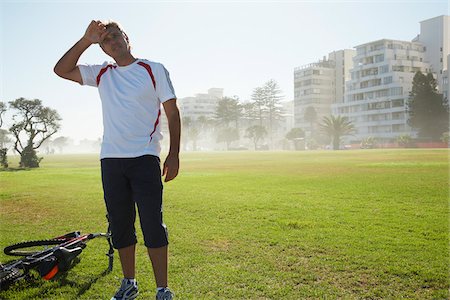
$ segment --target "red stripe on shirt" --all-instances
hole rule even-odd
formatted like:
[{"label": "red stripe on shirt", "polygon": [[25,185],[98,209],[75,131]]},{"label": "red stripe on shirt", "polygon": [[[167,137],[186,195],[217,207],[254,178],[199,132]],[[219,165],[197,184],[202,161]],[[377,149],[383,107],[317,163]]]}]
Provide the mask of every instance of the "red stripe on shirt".
[{"label": "red stripe on shirt", "polygon": [[154,88],[156,89],[156,82],[151,68],[150,65],[147,64],[143,62],[138,62],[138,64],[145,68],[149,74],[151,78]]},{"label": "red stripe on shirt", "polygon": [[96,79],[97,85],[98,86],[100,82],[101,77],[108,69],[109,68],[115,68],[117,67],[110,64],[105,67],[101,69]]},{"label": "red stripe on shirt", "polygon": [[153,133],[156,131],[157,126],[158,126],[161,113],[161,109],[159,109],[158,114],[158,116],[155,122],[153,131],[152,132],[150,135],[150,141],[151,143]]}]

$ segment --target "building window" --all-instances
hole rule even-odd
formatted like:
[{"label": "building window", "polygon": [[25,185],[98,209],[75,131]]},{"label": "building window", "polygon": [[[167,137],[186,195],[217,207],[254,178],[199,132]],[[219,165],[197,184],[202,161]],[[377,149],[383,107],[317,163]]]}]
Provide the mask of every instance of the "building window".
[{"label": "building window", "polygon": [[376,63],[384,61],[384,54],[380,54],[382,55],[376,55],[375,57],[375,61]]},{"label": "building window", "polygon": [[390,90],[390,94],[391,96],[402,95],[403,91],[403,88],[401,87],[394,87],[396,88],[391,88]]},{"label": "building window", "polygon": [[389,77],[384,77],[383,82],[383,84],[389,84],[393,82],[393,80],[392,76],[387,76]]},{"label": "building window", "polygon": [[382,65],[384,66],[380,66],[379,69],[379,73],[385,73],[389,72],[389,65]]},{"label": "building window", "polygon": [[404,100],[402,99],[395,99],[391,101],[391,106],[394,107],[403,107],[404,105]]},{"label": "building window", "polygon": [[404,128],[404,124],[396,124],[392,125],[392,132],[400,132],[404,131],[405,127]]}]

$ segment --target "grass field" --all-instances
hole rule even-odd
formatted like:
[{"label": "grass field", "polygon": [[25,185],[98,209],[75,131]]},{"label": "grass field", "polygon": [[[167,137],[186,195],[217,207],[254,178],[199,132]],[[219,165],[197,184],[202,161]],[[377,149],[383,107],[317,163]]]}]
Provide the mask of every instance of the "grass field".
[{"label": "grass field", "polygon": [[[170,247],[169,284],[180,299],[449,299],[449,190],[448,150],[370,150],[306,152],[240,152],[186,153],[181,156],[181,173],[176,180],[165,185],[165,221],[169,229]],[[106,229],[98,159],[96,155],[56,155],[45,157],[40,169],[0,172],[0,226],[1,246],[28,239],[47,238],[75,230],[98,232]],[[67,275],[47,282],[38,279],[14,285],[8,291],[0,293],[1,299],[109,299],[118,286],[121,276],[117,253],[115,270],[105,275],[107,246],[105,240],[92,240],[80,256],[81,260]],[[137,273],[141,294],[139,299],[154,299],[154,280],[139,230]],[[0,261],[5,262],[10,258],[0,253]]]}]

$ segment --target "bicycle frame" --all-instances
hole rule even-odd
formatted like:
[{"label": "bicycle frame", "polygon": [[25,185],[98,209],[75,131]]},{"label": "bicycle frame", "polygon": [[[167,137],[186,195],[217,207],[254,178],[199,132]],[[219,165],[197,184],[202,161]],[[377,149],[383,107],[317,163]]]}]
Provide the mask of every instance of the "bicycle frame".
[{"label": "bicycle frame", "polygon": [[[86,242],[98,237],[103,237],[107,239],[109,245],[109,249],[107,254],[108,258],[108,271],[111,271],[113,267],[114,250],[112,246],[110,233],[91,233],[81,235],[79,231],[75,231],[52,239],[44,241],[38,241],[24,242],[9,246],[4,249],[5,254],[20,256],[25,256],[24,258],[11,262],[5,265],[0,265],[1,276],[0,281],[1,285],[0,290],[6,285],[15,281],[23,278],[28,274],[31,269],[37,269],[42,278],[46,280],[52,279],[57,273],[69,270],[72,265],[73,259],[79,255],[86,246]],[[44,246],[46,245],[52,245],[50,248],[27,254],[16,250],[26,247],[37,246]]]}]

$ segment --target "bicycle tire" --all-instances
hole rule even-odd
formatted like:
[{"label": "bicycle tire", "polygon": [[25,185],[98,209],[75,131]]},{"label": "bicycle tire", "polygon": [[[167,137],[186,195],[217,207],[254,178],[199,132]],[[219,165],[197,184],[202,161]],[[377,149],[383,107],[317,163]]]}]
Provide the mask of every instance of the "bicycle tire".
[{"label": "bicycle tire", "polygon": [[22,277],[23,275],[19,268],[12,268],[10,269],[1,269],[0,272],[0,291],[5,289],[16,280]]},{"label": "bicycle tire", "polygon": [[32,255],[38,253],[42,251],[42,249],[36,250],[31,249],[27,249],[27,248],[47,246],[53,246],[61,244],[65,242],[65,240],[59,240],[52,239],[48,240],[42,240],[30,241],[22,242],[11,245],[4,248],[4,252],[6,255],[15,256],[27,256]]}]

